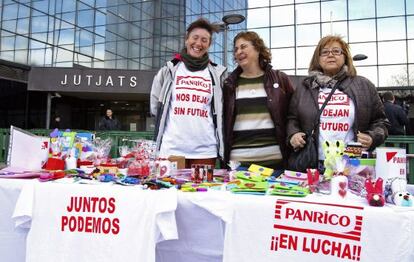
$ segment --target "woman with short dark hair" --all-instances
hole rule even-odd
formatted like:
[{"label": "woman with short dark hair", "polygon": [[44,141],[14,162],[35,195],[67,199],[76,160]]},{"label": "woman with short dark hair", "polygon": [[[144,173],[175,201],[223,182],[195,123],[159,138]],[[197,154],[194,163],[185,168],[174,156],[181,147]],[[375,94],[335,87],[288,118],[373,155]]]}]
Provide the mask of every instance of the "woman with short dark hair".
[{"label": "woman with short dark hair", "polygon": [[195,164],[215,165],[217,156],[223,156],[222,115],[222,81],[224,77],[225,68],[210,61],[208,50],[212,42],[212,34],[216,31],[216,27],[201,17],[189,25],[185,39],[185,46],[179,54],[160,69],[154,79],[151,91],[151,113],[156,116],[155,136],[160,157],[167,157],[173,155],[185,156],[187,168]]}]

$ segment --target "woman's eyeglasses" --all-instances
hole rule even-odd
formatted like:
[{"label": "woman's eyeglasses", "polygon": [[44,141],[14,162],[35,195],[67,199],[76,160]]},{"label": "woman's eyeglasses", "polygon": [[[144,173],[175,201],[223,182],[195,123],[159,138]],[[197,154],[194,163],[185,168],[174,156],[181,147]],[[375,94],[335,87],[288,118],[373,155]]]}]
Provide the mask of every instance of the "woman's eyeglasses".
[{"label": "woman's eyeglasses", "polygon": [[325,57],[325,56],[329,56],[330,53],[332,53],[332,55],[337,56],[341,56],[339,55],[343,54],[343,50],[340,48],[334,48],[330,49],[322,49],[320,53],[320,56]]}]

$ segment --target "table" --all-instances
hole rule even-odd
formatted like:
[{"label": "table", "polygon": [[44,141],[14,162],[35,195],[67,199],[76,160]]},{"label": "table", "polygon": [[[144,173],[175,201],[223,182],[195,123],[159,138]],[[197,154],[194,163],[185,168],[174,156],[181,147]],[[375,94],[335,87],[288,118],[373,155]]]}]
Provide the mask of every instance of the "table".
[{"label": "table", "polygon": [[[363,200],[350,203],[341,202],[339,206],[337,201],[331,200],[318,196],[311,196],[304,199],[268,196],[236,195],[225,192],[189,193],[178,192],[177,199],[178,204],[175,213],[179,239],[159,242],[156,247],[156,262],[200,261],[204,262],[235,261],[253,261],[246,256],[243,260],[245,254],[255,257],[255,261],[297,261],[298,257],[314,261],[379,261],[378,256],[386,257],[390,261],[414,261],[414,212],[391,207],[377,208],[367,206]],[[306,252],[303,241],[309,233],[303,232],[297,233],[294,228],[306,228],[304,222],[292,220],[295,214],[293,210],[309,210],[317,212],[343,212],[344,206],[354,206],[345,212],[350,217],[362,216],[363,225],[358,244],[352,239],[342,241],[342,245],[350,244],[351,250],[355,257],[348,260],[346,254],[341,260],[337,256],[325,255],[322,251]],[[25,261],[27,230],[16,230],[11,218],[17,200],[22,187],[31,181],[24,180],[0,179],[0,255],[4,262],[18,262]],[[323,236],[314,239],[323,241],[333,239],[328,236]],[[293,247],[295,238],[303,244],[296,244],[296,251]],[[281,216],[279,223],[275,216],[277,211]],[[288,218],[285,206],[291,208]],[[318,231],[328,231],[322,227]],[[336,227],[330,227],[333,233]],[[290,226],[294,229],[288,228],[282,226]],[[367,241],[372,245],[366,246]],[[384,223],[389,230],[385,230]]]}]

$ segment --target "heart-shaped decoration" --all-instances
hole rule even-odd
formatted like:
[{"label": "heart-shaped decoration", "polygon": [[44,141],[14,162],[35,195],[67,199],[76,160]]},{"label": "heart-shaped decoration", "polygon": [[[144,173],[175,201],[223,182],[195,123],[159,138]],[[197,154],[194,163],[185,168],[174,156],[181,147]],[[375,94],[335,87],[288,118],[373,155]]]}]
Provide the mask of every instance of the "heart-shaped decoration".
[{"label": "heart-shaped decoration", "polygon": [[165,166],[161,166],[160,171],[160,176],[164,176],[165,175],[167,171],[167,167]]},{"label": "heart-shaped decoration", "polygon": [[346,190],[340,189],[339,188],[338,193],[343,199],[345,196],[346,196],[347,192]]},{"label": "heart-shaped decoration", "polygon": [[347,183],[343,181],[344,182],[339,182],[339,187],[344,190],[346,187]]}]

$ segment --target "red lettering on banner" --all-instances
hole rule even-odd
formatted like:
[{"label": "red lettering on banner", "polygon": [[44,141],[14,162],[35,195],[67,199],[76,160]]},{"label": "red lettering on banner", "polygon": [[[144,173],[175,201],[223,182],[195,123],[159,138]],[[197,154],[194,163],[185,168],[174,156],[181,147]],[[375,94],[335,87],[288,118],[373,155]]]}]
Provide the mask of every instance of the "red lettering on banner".
[{"label": "red lettering on banner", "polygon": [[198,95],[194,95],[193,93],[192,98],[192,102],[196,102],[204,104],[208,104],[208,98],[203,96]]},{"label": "red lettering on banner", "polygon": [[189,115],[193,116],[197,116],[207,118],[208,116],[208,111],[206,110],[195,108],[187,108],[186,114]]},{"label": "red lettering on banner", "polygon": [[394,157],[393,159],[393,163],[400,163],[405,164],[406,162],[406,158],[402,157]]},{"label": "red lettering on banner", "polygon": [[176,94],[176,100],[179,101],[190,101],[190,95],[188,94]]},{"label": "red lettering on banner", "polygon": [[329,214],[326,210],[324,213],[316,211],[305,210],[301,210],[297,209],[295,210],[291,208],[286,208],[286,214],[285,218],[288,219],[303,221],[307,221],[317,223],[323,224],[338,225],[345,227],[349,226],[351,222],[350,218],[346,216],[339,216],[336,214]]},{"label": "red lettering on banner", "polygon": [[349,123],[339,123],[325,122],[320,124],[322,130],[335,131],[340,131],[347,132],[349,129]]},{"label": "red lettering on banner", "polygon": [[[349,97],[345,94],[333,94],[328,104],[329,105],[349,105]],[[318,99],[318,103],[321,104],[325,101],[328,96],[328,94],[319,94]]]},{"label": "red lettering on banner", "polygon": [[185,115],[185,108],[181,107],[174,107],[174,114],[177,115]]},{"label": "red lettering on banner", "polygon": [[349,117],[349,109],[341,109],[325,108],[323,111],[322,116],[327,117]]},{"label": "red lettering on banner", "polygon": [[[317,254],[355,261],[360,261],[362,247],[360,246],[363,217],[355,212],[363,211],[363,207],[324,203],[320,203],[295,200],[286,200],[278,199],[275,205],[275,222],[274,227],[276,234],[271,236],[270,247],[270,251],[278,251],[279,249],[290,250],[290,252],[302,252],[312,254]],[[347,209],[352,210],[354,215],[348,215]],[[318,206],[319,210],[312,210],[312,206]],[[299,203],[301,205],[289,205],[289,204]]]},{"label": "red lettering on banner", "polygon": [[[97,217],[89,215],[87,216],[77,215],[79,216],[71,215],[63,215],[61,218],[61,231],[93,233],[113,234],[115,235],[120,232],[120,222],[119,218]],[[104,197],[78,197],[74,196],[70,198],[69,204],[65,209],[70,213],[91,213],[106,214],[104,213],[113,214],[116,210],[116,200],[112,197],[108,198]]]}]

